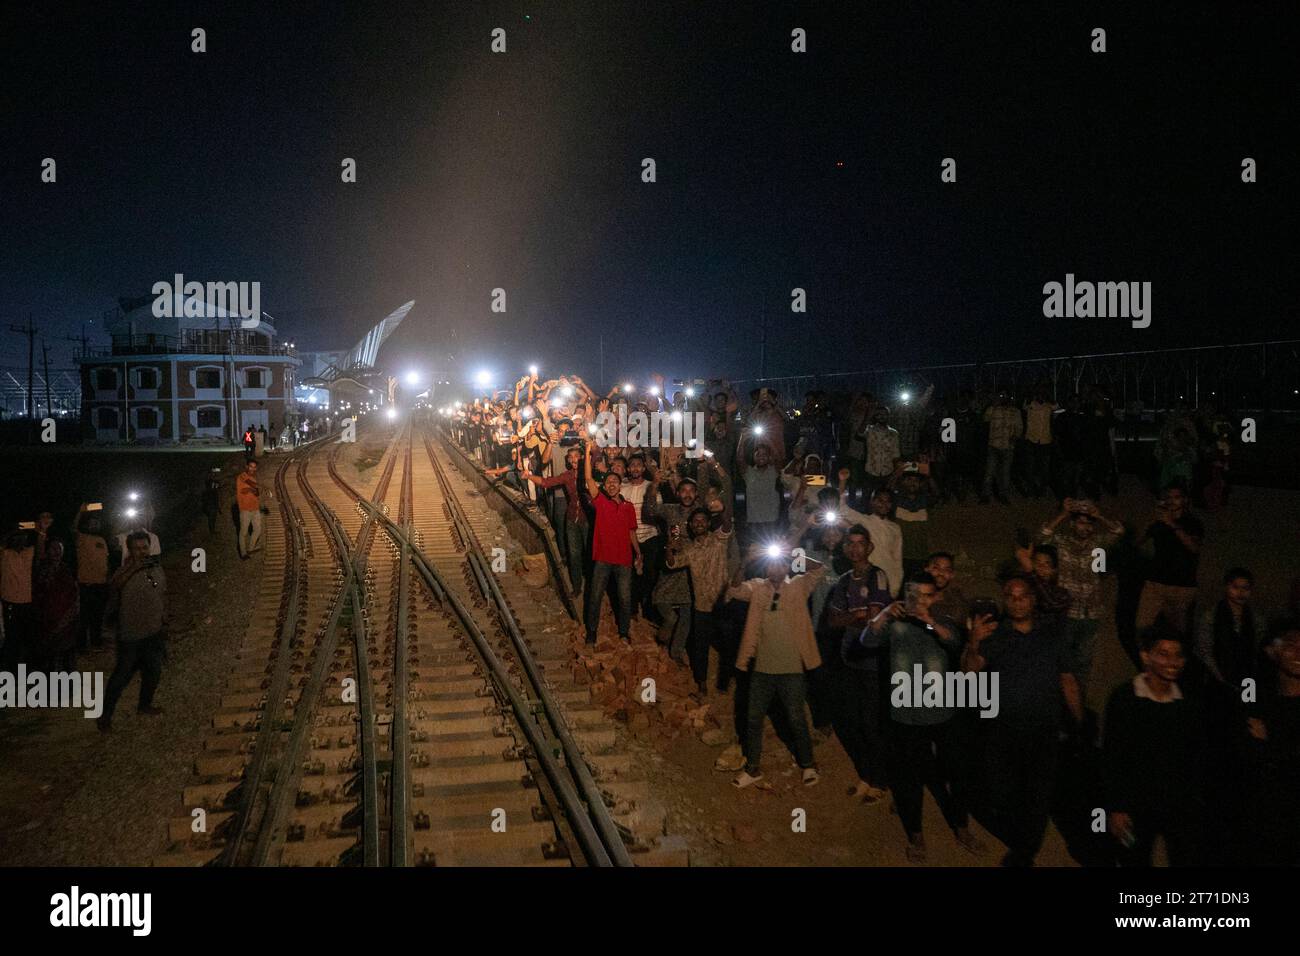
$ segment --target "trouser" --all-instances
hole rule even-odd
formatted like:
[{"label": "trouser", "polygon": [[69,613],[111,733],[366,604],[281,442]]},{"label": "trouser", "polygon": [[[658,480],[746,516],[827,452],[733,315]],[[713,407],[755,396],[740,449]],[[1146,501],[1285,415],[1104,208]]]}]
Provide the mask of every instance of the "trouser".
[{"label": "trouser", "polygon": [[547,512],[549,520],[555,535],[557,546],[561,554],[566,552],[565,541],[567,533],[566,522],[566,496],[562,488],[553,488],[547,494]]},{"label": "trouser", "polygon": [[994,491],[995,477],[997,494],[1010,498],[1011,490],[1011,471],[1014,454],[1014,449],[999,449],[990,446],[987,451],[982,487],[983,496],[987,497]]},{"label": "trouser", "polygon": [[602,602],[612,576],[617,594],[614,607],[619,636],[625,640],[629,639],[630,631],[633,569],[631,565],[618,565],[597,561],[593,564],[591,579],[588,586],[585,618],[587,642],[595,644]]},{"label": "trouser", "polygon": [[921,727],[892,721],[890,728],[891,773],[890,778],[895,801],[904,830],[909,838],[922,832],[922,814],[924,789],[928,788],[935,799],[949,827],[956,830],[966,827],[968,820],[966,809],[961,799],[961,787],[956,783],[954,729],[950,721]]},{"label": "trouser", "polygon": [[805,677],[803,673],[771,674],[755,671],[751,674],[747,709],[746,748],[747,772],[757,774],[760,768],[764,727],[767,713],[774,701],[780,702],[791,733],[794,752],[798,765],[803,768],[813,766],[812,744],[805,709]]},{"label": "trouser", "polygon": [[205,510],[207,521],[209,534],[215,533],[218,514],[218,510]]},{"label": "trouser", "polygon": [[564,551],[569,577],[575,597],[581,594],[583,589],[587,544],[587,524],[582,521],[571,521],[564,519]]},{"label": "trouser", "polygon": [[90,647],[100,648],[103,643],[103,618],[108,596],[108,588],[106,584],[79,584],[81,627],[78,637],[78,649],[83,651]]},{"label": "trouser", "polygon": [[830,671],[833,724],[836,735],[852,762],[860,780],[876,787],[883,787],[887,780],[884,743],[885,723],[880,672],[876,669],[865,669],[840,666]]},{"label": "trouser", "polygon": [[1001,725],[995,718],[986,732],[984,759],[988,829],[1009,848],[1003,863],[1008,866],[1031,866],[1042,843],[1048,822],[1051,797],[1054,789],[1059,755],[1059,745],[1055,726],[1025,729]]},{"label": "trouser", "polygon": [[691,626],[691,608],[688,602],[675,602],[659,601],[654,605],[661,622],[658,629],[659,643],[668,645],[670,656],[680,660],[686,652]]},{"label": "trouser", "polygon": [[1067,618],[1064,623],[1071,669],[1079,684],[1081,694],[1085,691],[1092,667],[1096,638],[1100,623],[1097,619]]},{"label": "trouser", "polygon": [[249,511],[241,509],[239,513],[240,517],[240,528],[238,542],[238,551],[241,556],[245,556],[259,549],[262,533],[262,515],[260,509]]},{"label": "trouser", "polygon": [[692,675],[698,685],[707,681],[710,648],[716,644],[720,644],[722,633],[721,623],[715,612],[692,609],[692,620],[688,642],[688,650]]},{"label": "trouser", "polygon": [[35,614],[33,604],[7,602],[3,603],[4,643],[0,651],[0,669],[14,674],[19,663],[27,662],[31,659],[35,638]]},{"label": "trouser", "polygon": [[834,640],[818,635],[817,642],[820,656],[823,662],[821,666],[808,673],[808,699],[813,728],[820,729],[831,726],[834,717],[833,702],[833,669],[842,666],[838,658],[839,650]]},{"label": "trouser", "polygon": [[106,698],[102,715],[105,720],[111,719],[118,701],[138,669],[142,677],[138,707],[142,710],[151,707],[154,695],[161,679],[163,663],[165,659],[165,639],[161,633],[144,639],[127,641],[119,639],[117,645],[116,665],[107,685]]},{"label": "trouser", "polygon": [[659,576],[659,572],[663,549],[663,538],[657,534],[640,543],[642,562],[642,573],[634,575],[632,605],[634,613],[639,613],[648,619],[654,604],[652,595]]},{"label": "trouser", "polygon": [[1203,820],[1194,807],[1171,805],[1157,809],[1135,809],[1130,814],[1134,843],[1131,847],[1122,847],[1117,854],[1119,865],[1126,867],[1151,867],[1155,837],[1163,836],[1166,847],[1169,865],[1173,867],[1201,865],[1201,839]]},{"label": "trouser", "polygon": [[1144,585],[1139,600],[1135,625],[1138,634],[1155,623],[1158,617],[1163,616],[1166,623],[1174,628],[1180,635],[1187,636],[1193,607],[1196,597],[1196,588],[1166,585],[1147,580]]},{"label": "trouser", "polygon": [[1052,447],[1051,443],[1038,443],[1026,442],[1026,490],[1031,494],[1036,496],[1040,495],[1047,489],[1049,484]]}]

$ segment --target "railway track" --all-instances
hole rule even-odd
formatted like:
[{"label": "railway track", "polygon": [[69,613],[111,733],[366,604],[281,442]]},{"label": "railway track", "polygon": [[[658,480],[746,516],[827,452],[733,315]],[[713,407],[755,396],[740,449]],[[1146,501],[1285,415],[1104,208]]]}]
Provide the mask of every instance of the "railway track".
[{"label": "railway track", "polygon": [[449,463],[437,442],[408,425],[391,434],[369,489],[343,476],[339,443],[308,449],[289,458],[274,475],[277,520],[267,521],[265,567],[251,622],[179,811],[169,824],[170,848],[154,861],[164,865],[512,865],[630,865],[635,834],[610,812],[637,813],[618,788],[627,786],[628,757],[613,751],[615,733],[579,687],[550,685],[544,669],[566,673],[572,653],[554,625],[562,617],[498,578],[482,542],[490,512],[467,482]]}]

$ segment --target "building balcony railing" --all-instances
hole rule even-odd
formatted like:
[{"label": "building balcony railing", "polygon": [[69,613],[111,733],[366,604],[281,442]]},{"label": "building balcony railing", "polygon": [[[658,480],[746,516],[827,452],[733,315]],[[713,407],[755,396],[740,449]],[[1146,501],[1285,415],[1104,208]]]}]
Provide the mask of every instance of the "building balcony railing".
[{"label": "building balcony railing", "polygon": [[132,336],[114,336],[112,346],[92,346],[76,350],[77,358],[81,360],[131,355],[229,355],[296,356],[295,350],[288,345],[227,338],[196,339],[157,335],[136,335]]}]

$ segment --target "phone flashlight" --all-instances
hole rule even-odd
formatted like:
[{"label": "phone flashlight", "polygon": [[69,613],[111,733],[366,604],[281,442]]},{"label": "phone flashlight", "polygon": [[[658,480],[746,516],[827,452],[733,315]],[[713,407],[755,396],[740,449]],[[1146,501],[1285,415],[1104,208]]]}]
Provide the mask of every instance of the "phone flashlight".
[{"label": "phone flashlight", "polygon": [[780,545],[774,544],[769,544],[765,550],[766,556],[770,558],[778,558],[782,556],[783,550]]},{"label": "phone flashlight", "polygon": [[630,394],[632,392],[633,388],[632,384],[628,383],[624,383],[622,391],[626,394]]},{"label": "phone flashlight", "polygon": [[838,518],[837,512],[833,510],[827,510],[823,512],[823,519],[825,523],[835,523]]},{"label": "phone flashlight", "polygon": [[691,398],[695,397],[695,389],[692,387],[687,387],[685,390],[685,394],[687,398]]},{"label": "phone flashlight", "polygon": [[753,434],[757,436],[762,436],[764,432],[763,425],[754,425],[752,429]]}]

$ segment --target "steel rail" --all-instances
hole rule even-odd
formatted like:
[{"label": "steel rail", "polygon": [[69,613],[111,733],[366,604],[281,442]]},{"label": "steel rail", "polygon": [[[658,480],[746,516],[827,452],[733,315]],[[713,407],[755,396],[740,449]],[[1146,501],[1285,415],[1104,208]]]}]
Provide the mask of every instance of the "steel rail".
[{"label": "steel rail", "polygon": [[556,703],[518,626],[517,622],[470,526],[454,490],[427,437],[422,435],[425,449],[436,474],[452,515],[454,525],[465,544],[467,558],[483,596],[495,606],[498,617],[506,630],[536,698],[541,705],[547,720],[564,753],[566,764],[588,806],[588,811],[614,864],[631,867],[632,863],[617,826],[613,820],[562,711]]}]

